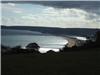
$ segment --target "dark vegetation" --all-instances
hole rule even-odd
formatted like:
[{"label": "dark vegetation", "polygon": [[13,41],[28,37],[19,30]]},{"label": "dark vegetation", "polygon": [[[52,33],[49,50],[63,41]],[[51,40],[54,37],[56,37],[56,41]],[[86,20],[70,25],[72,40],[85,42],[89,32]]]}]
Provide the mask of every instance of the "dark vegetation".
[{"label": "dark vegetation", "polygon": [[13,54],[24,53],[38,53],[36,52],[40,53],[38,51],[40,47],[37,43],[31,43],[27,45],[26,48],[26,49],[21,48],[21,46],[16,46],[12,48],[4,46],[5,45],[1,45],[1,55],[9,54]]},{"label": "dark vegetation", "polygon": [[1,75],[100,75],[100,31],[96,32],[96,41],[92,42],[94,41],[88,40],[84,45],[79,47],[75,46],[71,47],[73,48],[68,48],[66,44],[62,51],[61,49],[60,52],[56,53],[51,50],[44,54],[39,53],[38,50],[40,48],[38,44],[36,43],[31,43],[26,46],[26,49],[22,49],[21,46],[17,46],[12,48],[8,47],[2,45],[1,48],[2,57],[1,58]]},{"label": "dark vegetation", "polygon": [[2,56],[1,63],[2,67],[1,65],[1,75],[100,75],[100,48],[95,48],[97,49],[90,49],[86,51],[86,49],[84,52],[84,48],[82,51],[78,51],[62,52],[56,53],[52,52],[44,54],[37,53],[33,54],[35,53],[26,54],[28,53],[24,54],[20,54],[6,55]]}]

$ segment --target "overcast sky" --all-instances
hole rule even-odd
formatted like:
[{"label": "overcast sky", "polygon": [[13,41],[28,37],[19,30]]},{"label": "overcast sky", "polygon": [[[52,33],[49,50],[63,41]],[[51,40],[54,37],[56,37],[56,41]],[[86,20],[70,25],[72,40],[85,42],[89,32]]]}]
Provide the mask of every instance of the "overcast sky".
[{"label": "overcast sky", "polygon": [[1,0],[4,1],[100,1],[100,0]]},{"label": "overcast sky", "polygon": [[91,2],[72,2],[74,1],[70,2],[65,1],[63,2],[64,1],[58,2],[59,1],[50,2],[46,1],[46,2],[41,1],[37,2],[33,1],[35,2],[19,2],[13,1],[15,2],[11,1],[5,1],[3,2],[2,3],[2,25],[6,25],[10,26],[8,25],[17,26],[15,25],[24,26],[39,26],[54,27],[71,28],[100,28],[100,3],[99,1],[93,2],[89,1]]}]

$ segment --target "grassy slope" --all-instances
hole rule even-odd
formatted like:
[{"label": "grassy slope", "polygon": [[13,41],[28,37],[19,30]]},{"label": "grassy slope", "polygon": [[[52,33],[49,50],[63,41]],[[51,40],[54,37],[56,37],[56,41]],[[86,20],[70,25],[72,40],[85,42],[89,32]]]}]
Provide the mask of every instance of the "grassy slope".
[{"label": "grassy slope", "polygon": [[39,54],[20,54],[6,55],[2,56],[2,75],[100,75],[100,53],[99,48],[98,50],[86,51],[67,52],[55,53]]}]

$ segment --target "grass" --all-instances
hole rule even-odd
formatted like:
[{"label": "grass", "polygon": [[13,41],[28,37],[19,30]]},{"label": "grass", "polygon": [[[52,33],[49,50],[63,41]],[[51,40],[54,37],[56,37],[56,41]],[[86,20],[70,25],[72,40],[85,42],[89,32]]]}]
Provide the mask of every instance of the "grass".
[{"label": "grass", "polygon": [[55,53],[39,54],[34,53],[24,54],[19,54],[5,55],[1,57],[1,74],[4,75],[100,75],[100,53],[99,49],[94,49],[86,51],[87,50],[83,51],[74,51]]}]

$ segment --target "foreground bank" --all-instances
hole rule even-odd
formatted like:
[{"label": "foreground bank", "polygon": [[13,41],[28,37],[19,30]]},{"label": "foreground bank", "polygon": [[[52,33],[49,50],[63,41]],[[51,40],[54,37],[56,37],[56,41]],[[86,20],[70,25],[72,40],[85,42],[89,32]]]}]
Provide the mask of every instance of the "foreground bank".
[{"label": "foreground bank", "polygon": [[1,67],[2,71],[2,75],[100,75],[100,48],[96,49],[84,50],[78,51],[62,52],[57,53],[51,52],[49,52],[45,54],[32,53],[26,54],[20,54],[6,55],[2,56],[1,65],[2,65]]}]

